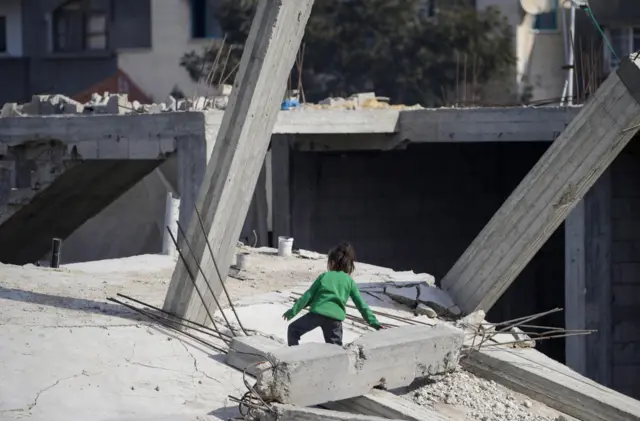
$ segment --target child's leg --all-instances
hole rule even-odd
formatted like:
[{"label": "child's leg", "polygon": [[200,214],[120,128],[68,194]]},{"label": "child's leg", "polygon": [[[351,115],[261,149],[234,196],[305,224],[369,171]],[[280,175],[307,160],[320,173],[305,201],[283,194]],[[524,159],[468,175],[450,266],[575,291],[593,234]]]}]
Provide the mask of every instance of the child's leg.
[{"label": "child's leg", "polygon": [[312,313],[308,313],[301,317],[290,324],[288,328],[288,346],[295,346],[299,344],[299,341],[302,335],[320,326],[321,322],[318,319],[319,316]]},{"label": "child's leg", "polygon": [[342,346],[343,342],[343,331],[342,322],[322,316],[318,316],[324,319],[321,327],[323,331],[324,338],[326,343],[338,345]]}]

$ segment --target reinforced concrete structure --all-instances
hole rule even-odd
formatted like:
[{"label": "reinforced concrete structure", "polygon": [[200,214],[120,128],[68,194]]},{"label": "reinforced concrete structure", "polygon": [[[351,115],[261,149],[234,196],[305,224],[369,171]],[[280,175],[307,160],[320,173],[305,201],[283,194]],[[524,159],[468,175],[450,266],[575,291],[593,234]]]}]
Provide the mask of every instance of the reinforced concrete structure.
[{"label": "reinforced concrete structure", "polygon": [[[273,236],[294,236],[294,246],[322,252],[344,238],[355,244],[359,260],[403,270],[430,271],[439,281],[552,142],[581,108],[519,107],[514,108],[413,110],[304,110],[280,112],[272,135],[269,160],[258,182],[245,230],[250,240],[255,229],[261,244],[267,244],[267,202],[273,216]],[[34,262],[48,252],[52,236],[66,238],[62,257],[68,261],[120,257],[161,251],[166,193],[171,190],[181,197],[180,222],[187,227],[192,209],[222,117],[221,110],[120,115],[67,115],[0,118],[0,187],[0,205],[5,213],[0,226],[0,261]],[[585,314],[592,318],[587,327],[599,325],[598,332],[588,337],[539,342],[538,349],[591,378],[631,396],[638,396],[640,365],[640,325],[637,320],[640,250],[639,220],[640,145],[633,139],[570,215],[565,226],[556,231],[488,314],[488,320],[506,320],[562,306],[566,313],[549,316],[541,322],[572,328],[584,327]],[[56,192],[49,204],[59,217],[51,219],[33,209],[44,209],[36,198],[48,190]],[[577,293],[588,278],[601,290],[588,289],[588,295]],[[80,190],[77,183],[104,169]]]}]

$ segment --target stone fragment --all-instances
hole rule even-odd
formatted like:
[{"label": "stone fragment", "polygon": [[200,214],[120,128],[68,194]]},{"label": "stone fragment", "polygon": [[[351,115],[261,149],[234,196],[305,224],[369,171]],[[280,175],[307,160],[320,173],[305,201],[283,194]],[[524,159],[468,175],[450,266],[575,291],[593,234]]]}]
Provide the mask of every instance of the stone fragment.
[{"label": "stone fragment", "polygon": [[416,315],[425,315],[430,318],[436,318],[437,314],[435,310],[428,306],[423,304],[418,304],[418,305],[415,310]]}]

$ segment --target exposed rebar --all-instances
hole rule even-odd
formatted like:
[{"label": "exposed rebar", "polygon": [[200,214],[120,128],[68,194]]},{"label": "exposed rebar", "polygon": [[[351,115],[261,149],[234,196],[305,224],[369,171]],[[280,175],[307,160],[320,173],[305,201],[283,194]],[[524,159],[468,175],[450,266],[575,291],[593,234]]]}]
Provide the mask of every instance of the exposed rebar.
[{"label": "exposed rebar", "polygon": [[[230,332],[235,334],[232,326],[226,316],[206,276],[203,269],[199,262],[197,257],[193,251],[188,241],[185,233],[179,221],[177,225],[179,231],[183,238],[183,242],[184,242],[197,265],[199,271],[202,275],[205,283],[215,302],[221,313],[224,320],[225,321]],[[206,308],[206,305],[203,298],[203,304]]]},{"label": "exposed rebar", "polygon": [[[180,248],[176,239],[169,227],[166,227],[180,257],[191,280],[194,287],[198,295],[207,314],[210,319],[215,330],[221,337],[222,335],[215,322],[215,321],[206,304],[198,286],[196,279],[190,269],[188,263],[185,258],[181,248]],[[186,243],[186,238],[184,240]]]},{"label": "exposed rebar", "polygon": [[109,297],[108,300],[115,303],[119,304],[145,316],[146,317],[155,321],[166,327],[208,346],[215,350],[223,353],[227,353],[228,351],[217,346],[195,335],[185,332],[171,324],[177,322],[170,322],[162,319],[150,313],[123,302],[114,298]]},{"label": "exposed rebar", "polygon": [[[213,335],[217,335],[216,331],[207,326],[190,320],[176,315],[160,308],[121,293],[117,293],[117,296],[121,297],[152,309],[167,315],[171,317],[176,318],[186,323],[192,324],[202,329],[209,331],[210,332],[205,332],[195,328],[186,326],[197,331],[208,334]],[[232,338],[232,336],[221,332],[221,335],[230,339]]]},{"label": "exposed rebar", "polygon": [[[205,228],[199,211],[196,205],[194,205],[195,212],[200,226],[207,246],[215,269],[222,288],[227,298],[229,305],[232,310],[241,329],[245,335],[249,335],[245,329],[242,324],[233,304],[225,285],[218,266],[210,243],[208,239],[208,234]],[[222,308],[219,309],[223,312]]]}]

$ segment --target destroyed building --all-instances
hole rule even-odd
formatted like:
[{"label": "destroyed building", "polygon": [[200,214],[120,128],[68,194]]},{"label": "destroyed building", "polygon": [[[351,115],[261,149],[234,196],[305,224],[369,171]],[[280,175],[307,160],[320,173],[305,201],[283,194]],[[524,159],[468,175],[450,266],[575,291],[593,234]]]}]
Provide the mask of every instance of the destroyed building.
[{"label": "destroyed building", "polygon": [[[632,324],[634,275],[627,275],[612,253],[617,242],[632,243],[625,258],[633,260],[633,232],[613,210],[615,197],[615,159],[633,152],[633,139],[638,131],[638,58],[627,57],[584,107],[420,110],[384,106],[360,107],[360,95],[353,110],[309,109],[272,113],[283,99],[284,83],[313,1],[264,3],[258,8],[248,43],[261,53],[244,60],[237,78],[247,84],[234,88],[224,112],[170,104],[141,107],[120,96],[97,97],[88,105],[60,96],[34,96],[29,104],[3,106],[0,128],[2,147],[0,244],[2,316],[1,330],[11,345],[2,349],[1,415],[9,418],[66,419],[73,416],[101,418],[231,418],[240,414],[247,420],[342,419],[438,419],[635,420],[640,418],[631,353],[620,352],[636,340],[622,328]],[[308,342],[298,347],[281,347],[282,313],[325,265],[325,256],[304,249],[320,250],[337,239],[348,234],[365,262],[400,256],[388,266],[414,268],[406,273],[362,263],[357,274],[358,285],[389,329],[370,333],[355,313],[348,316],[350,345],[343,347]],[[31,265],[47,253],[51,238],[71,238],[88,222],[95,221],[86,248],[97,240],[117,244],[104,229],[107,221],[136,238],[140,225],[172,225],[175,218],[178,232],[170,234],[178,255],[149,256],[76,264],[61,268],[38,268]],[[270,213],[273,235],[298,241],[296,254],[236,244],[243,224],[263,240]],[[148,207],[155,217],[146,218],[135,200],[112,209],[129,190],[153,174],[162,180],[153,195],[162,205]],[[544,315],[557,314],[538,294],[562,302],[566,328],[530,324]],[[556,265],[559,253],[542,248],[566,217],[563,266]],[[516,280],[516,291],[498,311],[515,317],[484,316]],[[564,339],[565,356],[548,347],[558,362],[538,351],[549,339]],[[180,197],[179,216],[165,194],[173,188]],[[560,289],[554,272],[559,266],[565,282]],[[175,168],[155,171],[175,156]],[[252,198],[256,221],[246,221]],[[540,271],[531,261],[540,250]],[[141,223],[128,221],[126,213],[135,214]],[[264,163],[271,142],[271,164]],[[564,293],[550,294],[551,284]]]}]

